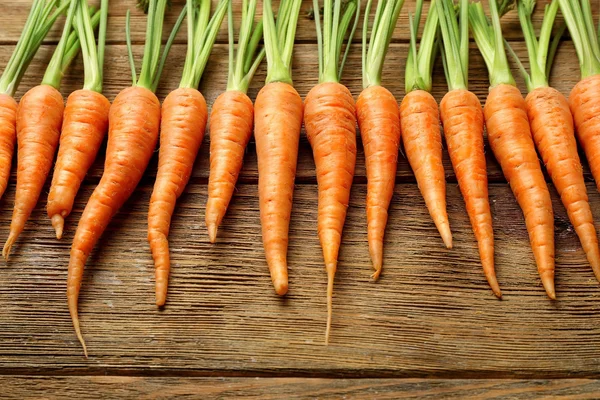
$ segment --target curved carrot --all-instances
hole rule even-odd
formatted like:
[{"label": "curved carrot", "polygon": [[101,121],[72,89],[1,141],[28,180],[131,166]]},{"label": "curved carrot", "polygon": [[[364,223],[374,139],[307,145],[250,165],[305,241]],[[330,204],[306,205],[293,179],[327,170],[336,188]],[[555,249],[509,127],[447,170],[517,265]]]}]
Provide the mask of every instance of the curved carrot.
[{"label": "curved carrot", "polygon": [[539,274],[546,292],[550,298],[555,299],[554,280],[555,258],[554,237],[554,223],[551,199],[534,146],[530,129],[525,101],[518,88],[508,84],[500,84],[491,89],[484,107],[484,114],[490,145],[495,156],[500,163],[503,172],[523,212]]},{"label": "curved carrot", "polygon": [[236,90],[228,90],[217,97],[212,107],[210,118],[210,171],[208,187],[208,200],[206,206],[206,214],[205,218],[211,243],[216,242],[217,230],[225,214],[230,201],[232,197],[239,174],[242,167],[245,150],[252,134],[254,111],[252,101],[244,92]]},{"label": "curved carrot", "polygon": [[319,196],[318,207],[318,233],[323,253],[327,275],[328,321],[326,335],[327,344],[330,327],[334,276],[336,272],[343,227],[345,222],[355,168],[356,158],[356,112],[354,99],[346,87],[336,82],[319,83],[308,94],[305,100],[305,109],[304,116],[306,133],[312,148],[315,162]]},{"label": "curved carrot", "polygon": [[189,88],[178,88],[170,93],[163,102],[160,137],[159,165],[156,180],[150,201],[148,216],[148,239],[155,263],[156,285],[156,305],[161,306],[165,305],[170,267],[168,236],[170,225],[176,202],[188,183],[198,151],[203,141],[207,117],[207,106],[204,98],[198,90]]},{"label": "curved carrot", "polygon": [[14,151],[16,135],[17,104],[13,97],[7,94],[0,94],[0,196],[1,198],[7,187],[12,165],[12,158]]},{"label": "curved carrot", "polygon": [[570,220],[574,227],[579,237],[588,260],[598,280],[600,280],[600,253],[596,231],[586,189],[574,134],[573,121],[568,102],[562,93],[551,87],[540,87],[530,92],[526,98],[527,111],[534,141],[539,152],[566,209]]},{"label": "curved carrot", "polygon": [[365,162],[367,178],[367,223],[369,250],[375,272],[371,277],[376,280],[382,271],[383,248],[383,240],[388,217],[388,210],[394,190],[397,166],[398,152],[401,134],[400,127],[400,116],[397,101],[388,89],[378,85],[365,88],[356,101],[356,114],[365,154]]},{"label": "curved carrot", "polygon": [[289,84],[281,82],[272,82],[265,85],[258,94],[255,103],[255,137],[258,162],[260,215],[265,253],[275,291],[279,295],[286,295],[288,288],[287,254],[289,227],[290,221],[300,133],[303,115],[303,103],[297,91]]},{"label": "curved carrot", "polygon": [[584,151],[593,176],[596,182],[598,190],[600,190],[600,100],[600,74],[596,74],[580,80],[573,88],[569,96],[569,103],[576,127],[576,133],[578,140]]},{"label": "curved carrot", "polygon": [[112,218],[133,192],[142,177],[156,146],[160,121],[160,103],[153,92],[141,86],[134,86],[125,89],[118,94],[110,108],[108,140],[104,172],[100,181],[89,200],[80,219],[73,241],[68,269],[67,292],[69,309],[77,336],[85,348],[79,325],[78,310],[78,298],[86,260]]},{"label": "curved carrot", "polygon": [[442,143],[439,125],[439,115],[437,103],[431,94],[424,90],[414,90],[406,94],[400,105],[400,115],[402,134],[402,140],[406,156],[415,175],[418,185],[430,214],[447,248],[452,248],[452,238],[446,208],[446,190],[445,171],[442,162]]},{"label": "curved carrot", "polygon": [[110,106],[109,100],[102,94],[92,90],[81,89],[74,92],[68,97],[64,113],[60,145],[50,190],[48,197],[47,212],[50,217],[58,239],[62,238],[64,219],[71,213],[77,192],[87,172],[94,161],[104,139],[108,126],[108,117]]},{"label": "curved carrot", "polygon": [[59,91],[50,85],[40,85],[31,89],[22,97],[17,112],[17,128],[18,158],[17,185],[12,219],[8,238],[4,246],[2,255],[7,260],[12,246],[24,228],[27,220],[35,207],[53,163],[55,152],[58,144],[64,109],[64,100]]},{"label": "curved carrot", "polygon": [[488,195],[488,183],[484,150],[483,135],[484,118],[481,104],[476,95],[466,89],[454,89],[445,95],[440,104],[440,114],[443,125],[446,142],[452,163],[478,245],[483,269],[487,280],[495,295],[501,299],[501,293],[496,277],[494,265],[494,237],[492,225],[492,218]]}]

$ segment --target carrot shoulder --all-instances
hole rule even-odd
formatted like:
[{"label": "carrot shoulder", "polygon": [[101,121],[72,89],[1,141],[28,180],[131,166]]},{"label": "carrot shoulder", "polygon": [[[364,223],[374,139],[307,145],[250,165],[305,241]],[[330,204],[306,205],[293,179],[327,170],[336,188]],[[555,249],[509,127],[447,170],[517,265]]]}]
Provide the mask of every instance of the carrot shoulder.
[{"label": "carrot shoulder", "polygon": [[276,294],[284,295],[288,288],[287,253],[290,221],[300,133],[303,115],[303,106],[301,98],[293,86],[282,82],[272,82],[264,86],[257,96],[255,103],[255,137],[258,162],[260,215],[264,249]]},{"label": "carrot shoulder", "polygon": [[554,280],[555,258],[554,235],[554,223],[551,199],[534,146],[530,129],[525,101],[518,88],[512,85],[500,84],[491,89],[484,107],[484,112],[490,146],[501,166],[503,172],[523,212],[539,274],[543,285],[549,297],[555,299]]}]

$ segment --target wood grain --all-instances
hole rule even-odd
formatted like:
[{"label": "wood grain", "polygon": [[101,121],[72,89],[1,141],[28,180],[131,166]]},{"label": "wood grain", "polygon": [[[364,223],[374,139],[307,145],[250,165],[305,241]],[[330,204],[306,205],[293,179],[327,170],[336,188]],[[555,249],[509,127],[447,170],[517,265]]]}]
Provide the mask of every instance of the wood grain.
[{"label": "wood grain", "polygon": [[98,376],[64,377],[15,376],[0,378],[5,400],[51,399],[60,398],[97,399],[100,392],[109,397],[122,399],[151,400],[175,398],[230,399],[292,400],[307,399],[345,399],[364,400],[377,398],[382,400],[419,399],[463,399],[526,400],[547,398],[560,399],[594,399],[600,390],[600,381],[584,379],[542,380],[473,380],[457,379],[451,380],[429,379],[340,379],[296,378],[193,378],[167,377],[114,377]]}]

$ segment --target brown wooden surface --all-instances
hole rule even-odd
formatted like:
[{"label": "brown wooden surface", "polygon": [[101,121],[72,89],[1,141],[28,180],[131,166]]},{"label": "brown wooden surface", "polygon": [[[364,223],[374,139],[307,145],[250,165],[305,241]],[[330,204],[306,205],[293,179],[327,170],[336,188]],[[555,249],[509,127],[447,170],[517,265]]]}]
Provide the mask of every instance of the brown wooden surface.
[{"label": "brown wooden surface", "polygon": [[[103,171],[101,156],[86,179],[62,241],[56,241],[45,213],[46,189],[9,262],[0,268],[0,397],[28,398],[121,396],[127,398],[165,398],[176,395],[203,398],[460,398],[539,398],[554,395],[569,398],[598,398],[600,371],[600,288],[587,264],[575,233],[553,188],[557,258],[557,302],[551,302],[545,296],[535,268],[522,215],[491,152],[487,151],[498,277],[505,297],[501,302],[494,298],[483,276],[474,239],[447,155],[448,204],[455,249],[445,250],[427,212],[406,160],[401,157],[386,239],[384,273],[376,285],[368,280],[371,272],[366,241],[364,156],[361,147],[336,280],[331,346],[322,346],[325,320],[325,275],[316,230],[317,194],[311,151],[304,134],[301,141],[289,250],[290,292],[284,299],[274,296],[262,249],[259,223],[255,145],[249,145],[240,183],[216,245],[209,244],[203,221],[208,171],[208,145],[202,146],[189,187],[179,201],[170,236],[173,265],[167,307],[160,312],[154,307],[153,266],[146,238],[146,213],[156,167],[154,159],[138,190],[113,222],[89,262],[80,299],[81,318],[91,357],[84,359],[74,335],[66,305],[65,286],[69,244],[86,201]],[[131,81],[122,32],[125,10],[132,7],[134,51],[140,60],[145,19],[130,0],[112,0],[105,91],[110,100]],[[303,97],[316,82],[318,65],[313,23],[304,17],[300,20],[293,72],[296,87]],[[403,91],[407,43],[407,13],[415,4],[407,0],[385,65],[383,82],[401,100]],[[29,0],[16,0],[0,14],[0,66],[7,62],[25,19]],[[223,29],[200,86],[210,105],[226,86],[227,48]],[[551,83],[567,95],[579,78],[578,65],[572,43],[566,39],[559,49]],[[179,83],[185,52],[185,40],[180,34],[157,94],[162,98]],[[58,35],[52,32],[26,74],[17,97],[40,81]],[[484,101],[488,86],[485,64],[473,45],[471,56],[471,89]],[[351,52],[344,81],[356,96],[361,91],[360,48],[356,43]],[[504,32],[521,58],[527,56],[514,12],[504,19]],[[0,239],[7,236],[14,193],[14,180],[0,203]],[[62,91],[66,95],[82,85],[82,61],[77,60],[64,80]],[[441,65],[436,65],[433,94],[440,101],[446,90]],[[594,215],[600,219],[600,199],[586,167],[590,199]],[[262,67],[251,87],[250,96],[254,98],[266,75]],[[176,1],[165,25],[170,27],[182,3]],[[515,69],[520,88],[525,88]]]}]

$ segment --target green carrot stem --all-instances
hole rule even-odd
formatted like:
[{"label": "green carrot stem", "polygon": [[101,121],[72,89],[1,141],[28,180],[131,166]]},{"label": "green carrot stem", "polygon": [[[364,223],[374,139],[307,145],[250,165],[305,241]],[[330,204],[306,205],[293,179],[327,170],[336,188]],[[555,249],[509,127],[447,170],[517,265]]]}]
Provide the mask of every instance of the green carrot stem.
[{"label": "green carrot stem", "polygon": [[78,4],[78,0],[69,0],[69,8],[61,37],[56,49],[49,63],[42,81],[42,84],[51,86],[58,90],[60,89],[60,86],[63,75],[64,67],[63,59],[66,53],[68,40],[72,29],[72,24],[76,9]]},{"label": "green carrot stem", "polygon": [[423,0],[417,0],[417,9],[414,19],[409,18],[411,29],[411,45],[409,51],[405,75],[405,85],[406,93],[416,90],[424,90],[430,92],[432,87],[432,73],[433,65],[438,48],[436,43],[439,21],[436,3],[437,0],[432,0],[430,4],[430,8],[427,15],[423,33],[420,42],[418,51],[416,45],[416,40],[423,3]]},{"label": "green carrot stem", "polygon": [[298,17],[302,0],[281,0],[280,7],[276,24],[273,13],[271,0],[263,0],[263,27],[264,43],[267,61],[267,74],[266,83],[277,82],[284,82],[292,85],[291,64],[291,60]]}]

